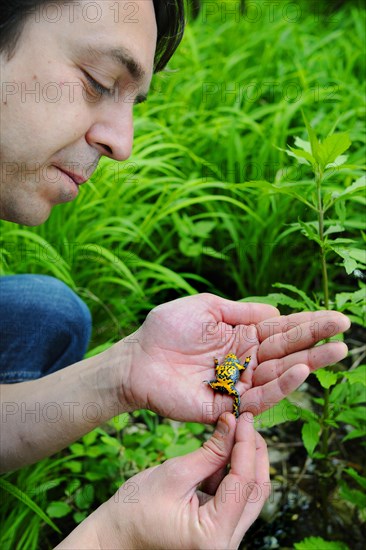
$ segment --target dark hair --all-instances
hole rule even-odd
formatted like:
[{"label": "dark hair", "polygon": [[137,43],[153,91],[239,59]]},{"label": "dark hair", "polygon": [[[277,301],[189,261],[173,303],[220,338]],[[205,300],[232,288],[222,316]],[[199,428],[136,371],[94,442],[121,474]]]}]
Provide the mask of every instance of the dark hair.
[{"label": "dark hair", "polygon": [[[182,38],[184,30],[184,0],[153,0],[157,27],[157,41],[154,65],[154,72],[159,72],[164,68],[177,48]],[[51,0],[0,0],[0,52],[5,51],[10,59],[14,52],[19,39],[28,16],[38,8],[51,2]],[[74,0],[58,0],[58,3],[72,3]]]}]

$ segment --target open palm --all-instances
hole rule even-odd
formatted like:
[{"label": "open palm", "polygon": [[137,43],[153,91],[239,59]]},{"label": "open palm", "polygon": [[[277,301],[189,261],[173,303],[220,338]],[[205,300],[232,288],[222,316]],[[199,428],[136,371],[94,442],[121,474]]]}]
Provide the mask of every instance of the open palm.
[{"label": "open palm", "polygon": [[137,407],[150,409],[163,416],[178,420],[210,423],[215,421],[224,410],[232,411],[232,398],[213,391],[204,381],[215,378],[214,357],[221,362],[228,353],[235,353],[242,362],[246,356],[251,355],[251,360],[236,386],[241,397],[240,412],[247,411],[257,414],[272,406],[297,388],[313,370],[341,360],[347,353],[347,346],[341,342],[331,342],[314,347],[317,342],[346,330],[350,324],[348,318],[340,313],[331,311],[305,312],[282,317],[276,308],[265,304],[235,302],[205,293],[175,300],[159,306],[151,311],[143,324],[134,335],[135,349],[129,384],[130,392]]}]

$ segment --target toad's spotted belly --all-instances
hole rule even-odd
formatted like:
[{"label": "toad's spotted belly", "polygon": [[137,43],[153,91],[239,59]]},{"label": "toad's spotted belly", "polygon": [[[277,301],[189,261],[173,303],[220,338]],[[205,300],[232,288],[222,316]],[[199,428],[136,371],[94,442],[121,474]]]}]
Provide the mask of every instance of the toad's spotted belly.
[{"label": "toad's spotted belly", "polygon": [[216,379],[209,381],[205,381],[216,391],[223,393],[227,393],[234,397],[233,412],[238,419],[240,407],[240,397],[235,385],[240,376],[240,371],[245,370],[249,364],[251,358],[250,356],[246,357],[244,364],[242,365],[236,355],[230,352],[225,358],[224,362],[221,365],[216,358],[214,359],[216,370]]},{"label": "toad's spotted belly", "polygon": [[219,380],[226,381],[230,381],[234,383],[234,384],[238,381],[239,377],[239,370],[237,366],[230,363],[231,364],[225,365],[225,363],[216,367],[216,379]]}]

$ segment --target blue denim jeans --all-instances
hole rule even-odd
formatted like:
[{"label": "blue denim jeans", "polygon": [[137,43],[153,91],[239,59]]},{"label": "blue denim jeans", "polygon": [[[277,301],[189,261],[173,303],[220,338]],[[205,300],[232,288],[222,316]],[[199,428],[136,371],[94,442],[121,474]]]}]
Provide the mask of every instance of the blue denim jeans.
[{"label": "blue denim jeans", "polygon": [[91,333],[91,315],[86,305],[67,285],[52,277],[41,275],[26,275],[5,276],[0,278],[0,383],[12,383],[40,378],[81,360],[86,352]]}]

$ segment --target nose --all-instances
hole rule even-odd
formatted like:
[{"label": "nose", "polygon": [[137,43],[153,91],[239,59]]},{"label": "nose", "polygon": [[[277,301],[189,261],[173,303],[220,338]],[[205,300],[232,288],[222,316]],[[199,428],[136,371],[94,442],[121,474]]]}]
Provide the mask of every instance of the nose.
[{"label": "nose", "polygon": [[108,110],[108,112],[100,113],[97,118],[90,127],[86,134],[86,139],[89,144],[96,148],[101,156],[106,156],[115,160],[123,161],[129,158],[132,152],[133,136],[134,132],[133,125],[133,119],[132,106],[127,105],[123,110]]}]

